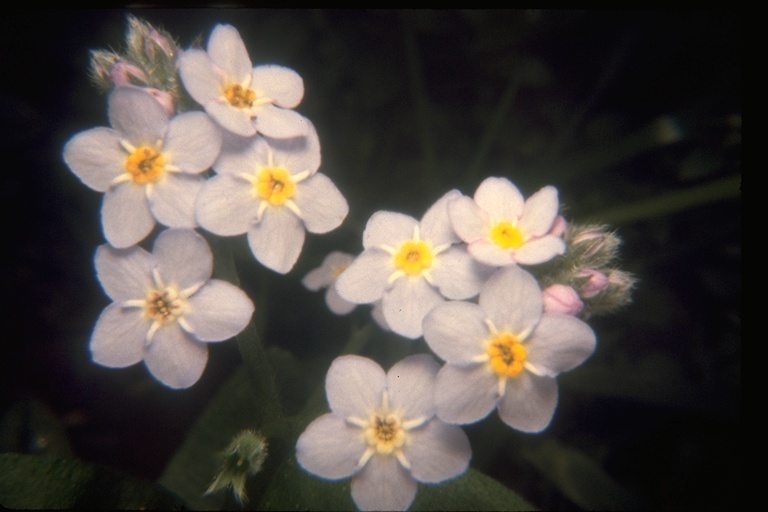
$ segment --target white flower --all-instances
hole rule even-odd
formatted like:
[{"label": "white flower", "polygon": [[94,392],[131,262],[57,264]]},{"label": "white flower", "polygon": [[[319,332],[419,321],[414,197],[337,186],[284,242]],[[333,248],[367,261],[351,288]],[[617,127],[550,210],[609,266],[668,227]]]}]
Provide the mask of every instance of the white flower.
[{"label": "white flower", "polygon": [[307,131],[307,120],[291,109],[297,106],[303,97],[304,92],[303,79],[291,69],[275,65],[264,65],[253,67],[247,51],[238,31],[230,25],[217,25],[209,38],[207,52],[195,48],[183,52],[179,59],[180,78],[189,93],[224,129],[241,136],[252,136],[258,132],[271,137],[281,138],[303,136]]},{"label": "white flower", "polygon": [[306,137],[287,139],[269,139],[259,136],[247,139],[227,137],[221,156],[213,166],[218,175],[208,180],[199,194],[196,209],[197,217],[202,227],[218,235],[231,236],[247,233],[249,245],[256,259],[269,268],[283,274],[292,269],[300,254],[305,238],[305,229],[313,233],[326,233],[339,226],[348,213],[348,204],[337,188],[326,175],[317,172],[320,162],[319,140],[312,125]]},{"label": "white flower", "polygon": [[557,228],[559,202],[557,190],[550,186],[544,187],[526,200],[515,186],[508,179],[491,177],[483,181],[475,192],[474,199],[464,196],[458,197],[449,204],[449,215],[454,228],[459,237],[468,244],[468,249],[472,256],[486,264],[496,266],[512,265],[517,263],[529,265],[542,263],[564,253],[566,248]]},{"label": "white flower", "polygon": [[387,325],[396,333],[414,339],[422,335],[422,320],[431,309],[446,299],[467,299],[477,294],[488,269],[473,260],[455,235],[448,219],[446,205],[450,199],[460,195],[458,191],[452,190],[437,201],[425,214],[420,222],[407,215],[385,211],[376,212],[368,221],[363,236],[364,250],[336,280],[336,288],[343,299],[360,304],[369,303],[382,299],[382,311]]},{"label": "white flower", "polygon": [[325,299],[326,303],[331,311],[338,315],[344,315],[349,313],[355,308],[356,304],[345,300],[339,296],[335,289],[334,284],[338,275],[350,265],[355,257],[351,254],[335,251],[328,254],[324,259],[320,267],[312,270],[303,278],[302,283],[306,288],[313,291],[317,291],[322,288],[326,288]]},{"label": "white flower", "polygon": [[151,254],[137,246],[125,249],[117,249],[105,244],[96,251],[95,262],[98,278],[107,295],[114,301],[100,315],[90,341],[90,348],[94,362],[112,368],[126,367],[143,360],[152,375],[170,388],[186,388],[195,383],[201,375],[207,362],[208,350],[206,343],[226,340],[240,333],[250,321],[254,308],[253,302],[238,288],[227,282],[210,278],[212,271],[212,252],[203,237],[190,229],[168,229],[159,234]]},{"label": "white flower", "polygon": [[447,363],[437,376],[435,396],[437,415],[446,422],[458,424],[473,423],[487,416],[496,407],[503,422],[516,429],[527,432],[538,432],[547,427],[554,413],[558,396],[556,376],[581,364],[595,350],[595,334],[586,323],[572,316],[554,313],[543,313],[542,294],[534,277],[519,266],[503,268],[491,277],[480,292],[478,304],[463,302],[448,302],[435,308],[424,320],[424,337],[431,349]]},{"label": "white flower", "polygon": [[417,490],[417,482],[436,483],[459,476],[466,471],[471,457],[471,449],[467,437],[459,427],[445,424],[434,416],[433,392],[438,365],[431,355],[422,354],[408,357],[395,364],[386,374],[378,364],[369,359],[354,355],[338,357],[332,364],[327,374],[325,386],[331,412],[317,418],[306,428],[297,441],[297,460],[304,469],[320,477],[333,480],[351,477],[351,491],[354,502],[362,510],[404,510],[411,505]]},{"label": "white flower", "polygon": [[196,226],[194,215],[194,201],[204,179],[200,173],[210,167],[218,156],[221,146],[221,129],[203,112],[193,112],[182,114],[170,120],[162,106],[146,91],[132,87],[117,88],[109,97],[109,117],[112,128],[100,127],[81,132],[68,141],[64,149],[64,159],[72,171],[90,188],[105,193],[102,208],[102,222],[105,238],[113,247],[124,248],[140,242],[151,232],[157,221],[168,227],[191,228]]}]

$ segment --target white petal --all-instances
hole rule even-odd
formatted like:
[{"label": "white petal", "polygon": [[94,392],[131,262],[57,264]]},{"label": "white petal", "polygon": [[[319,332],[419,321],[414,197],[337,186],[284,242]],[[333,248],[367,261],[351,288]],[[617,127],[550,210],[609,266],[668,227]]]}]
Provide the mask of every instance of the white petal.
[{"label": "white petal", "polygon": [[546,235],[546,236],[528,241],[521,247],[513,253],[512,257],[519,263],[525,265],[532,265],[547,262],[556,256],[564,254],[566,247],[562,239],[552,235]]},{"label": "white petal", "polygon": [[559,373],[573,369],[579,365],[594,352],[596,341],[595,334],[588,324],[570,315],[546,313],[542,316],[541,320],[525,345],[529,362],[550,377],[554,377]]},{"label": "white petal", "polygon": [[443,295],[450,299],[467,299],[473,297],[479,293],[481,287],[493,271],[493,269],[476,261],[463,246],[454,246],[438,255],[434,264],[430,269],[435,284]]},{"label": "white petal", "polygon": [[351,312],[357,305],[342,298],[333,286],[331,286],[326,290],[325,297],[326,304],[333,313],[339,315],[345,315]]},{"label": "white petal", "polygon": [[378,211],[371,216],[366,225],[363,235],[363,246],[367,249],[371,247],[378,247],[382,245],[388,245],[397,249],[402,242],[412,239],[414,228],[418,225],[418,221],[412,217],[399,213],[384,211]]},{"label": "white petal", "polygon": [[104,366],[115,368],[123,368],[134,364],[142,360],[144,355],[145,338],[150,326],[150,322],[143,318],[140,308],[124,308],[118,303],[113,303],[102,312],[95,326],[90,342],[90,349],[94,362]]},{"label": "white petal", "polygon": [[256,118],[254,122],[256,130],[266,136],[276,138],[288,138],[304,136],[309,132],[309,121],[298,113],[292,110],[282,108],[267,104],[258,110]]},{"label": "white petal", "polygon": [[448,207],[449,201],[462,195],[458,190],[451,190],[435,202],[427,211],[422,218],[420,223],[421,235],[423,239],[428,240],[435,246],[440,246],[446,244],[451,244],[459,242],[459,238],[454,231],[448,213]]},{"label": "white petal", "polygon": [[523,212],[524,204],[524,200],[522,195],[515,185],[505,178],[489,177],[482,182],[476,191],[474,197],[477,205],[494,219],[500,220],[517,221]]},{"label": "white petal", "polygon": [[292,199],[298,207],[303,221],[308,231],[321,234],[331,231],[340,225],[346,217],[349,208],[346,200],[328,177],[320,172],[297,184],[295,194]]},{"label": "white petal", "polygon": [[411,465],[411,474],[417,481],[427,483],[438,483],[459,476],[467,470],[472,453],[468,438],[461,428],[455,425],[449,425],[436,418],[420,428],[410,431],[411,441],[404,449],[404,453]]},{"label": "white petal", "polygon": [[226,340],[239,334],[249,323],[254,310],[254,304],[242,290],[233,284],[220,280],[213,279],[209,281],[193,295],[188,299],[189,311],[183,316],[193,330],[195,338],[205,342]]},{"label": "white petal", "polygon": [[227,77],[237,83],[242,83],[251,72],[251,61],[244,43],[237,29],[230,25],[225,25],[219,24],[214,29],[209,38],[207,49],[211,61],[221,68],[226,73]]},{"label": "white petal", "polygon": [[[312,124],[307,119],[307,135],[288,138],[274,138],[266,137],[264,139],[272,152],[275,164],[283,167],[287,169],[293,174],[307,171],[312,174],[316,172],[320,165],[321,161],[321,153],[319,139],[316,130]],[[266,165],[266,158],[264,162]]]},{"label": "white petal", "polygon": [[171,120],[167,136],[164,141],[163,152],[168,156],[170,163],[188,173],[199,173],[211,167],[220,153],[222,141],[221,131],[218,125],[206,114],[202,112],[188,112],[177,116]]},{"label": "white petal", "polygon": [[203,105],[207,113],[221,126],[234,134],[244,137],[249,137],[256,134],[256,128],[249,112],[241,108],[238,108],[216,99],[206,101]]},{"label": "white petal", "polygon": [[551,421],[558,401],[558,390],[556,381],[548,377],[538,377],[527,372],[523,372],[515,378],[507,380],[505,394],[499,403],[498,409],[500,418],[508,425],[520,431],[532,433],[539,432],[545,429]]},{"label": "white petal", "polygon": [[354,256],[350,254],[338,251],[334,251],[325,256],[321,266],[309,272],[302,280],[303,285],[310,290],[315,291],[334,283],[338,274],[341,270],[346,269],[354,260]]},{"label": "white petal", "polygon": [[218,175],[225,174],[235,176],[239,176],[243,174],[254,175],[263,167],[268,165],[269,154],[271,149],[264,137],[257,136],[248,138],[236,135],[230,132],[223,132],[222,150],[217,160],[214,164],[214,169]]},{"label": "white petal", "polygon": [[300,219],[287,208],[283,207],[269,207],[265,210],[264,215],[260,223],[251,225],[248,231],[248,240],[250,248],[257,260],[265,266],[283,275],[291,270],[299,257],[305,238],[305,231]]},{"label": "white petal", "polygon": [[379,327],[385,331],[391,331],[383,315],[382,305],[380,300],[373,303],[371,311],[371,315],[373,319]]},{"label": "white petal", "polygon": [[472,257],[483,264],[496,267],[503,266],[507,266],[516,264],[515,255],[512,251],[504,249],[486,239],[480,239],[472,242],[468,246],[468,250]]},{"label": "white petal", "polygon": [[480,364],[463,367],[446,364],[439,371],[436,380],[435,394],[436,410],[437,416],[445,422],[456,424],[467,424],[474,423],[488,416],[495,407],[498,401],[498,378],[486,364]]},{"label": "white petal", "polygon": [[489,226],[489,222],[488,215],[477,205],[473,199],[463,195],[452,198],[448,204],[448,211],[450,220],[453,228],[461,240],[468,243],[484,238]]},{"label": "white petal", "polygon": [[156,183],[149,198],[149,207],[156,220],[166,226],[176,228],[193,228],[197,226],[195,215],[195,200],[205,181],[204,176],[182,173],[170,173]]},{"label": "white petal", "polygon": [[424,337],[431,350],[447,363],[462,364],[470,363],[475,357],[482,354],[484,341],[489,337],[488,327],[485,323],[485,314],[480,306],[462,301],[451,301],[436,305],[423,321]]},{"label": "white petal", "polygon": [[286,108],[293,108],[297,106],[303,98],[304,92],[304,88],[303,81],[300,75],[290,68],[274,65],[260,65],[252,69],[252,80],[251,87],[258,90],[268,97],[273,99],[277,105]]},{"label": "white petal", "polygon": [[334,413],[345,418],[352,416],[357,418],[366,419],[373,409],[381,407],[383,394],[387,383],[386,375],[381,367],[375,362],[365,357],[354,355],[344,355],[333,360],[326,376],[325,387],[329,406]]},{"label": "white petal", "polygon": [[394,456],[373,456],[368,462],[362,471],[354,476],[351,483],[351,493],[356,506],[362,511],[385,511],[406,510],[412,503],[417,491],[417,484],[408,471],[403,468]]},{"label": "white petal", "polygon": [[195,340],[181,329],[176,322],[162,327],[157,331],[147,349],[145,357],[145,364],[154,377],[167,386],[176,389],[188,388],[198,381],[207,363],[208,357],[208,350],[206,345]]},{"label": "white petal", "polygon": [[390,407],[401,411],[404,420],[420,418],[431,418],[434,414],[434,388],[436,376],[440,366],[430,354],[420,354],[407,357],[394,364],[387,373],[387,384],[389,395]]},{"label": "white petal", "polygon": [[243,179],[227,175],[218,175],[206,181],[197,196],[195,207],[197,221],[204,229],[221,236],[231,236],[244,234],[252,223],[256,222],[260,200],[255,199],[252,193],[252,185]]},{"label": "white petal", "polygon": [[148,144],[153,145],[165,136],[169,121],[168,114],[161,105],[152,95],[140,88],[130,87],[119,87],[110,94],[109,100],[109,117],[112,126],[120,132],[135,146]]},{"label": "white petal", "polygon": [[296,457],[300,466],[311,473],[323,478],[332,479],[339,479],[351,476],[357,468],[358,463],[366,448],[360,437],[360,428],[348,425],[344,418],[334,414],[326,414],[319,417],[310,423],[298,439],[296,446]]},{"label": "white petal", "polygon": [[517,227],[528,237],[533,236],[541,236],[549,232],[558,214],[559,205],[557,188],[550,186],[546,186],[538,191],[527,199],[524,206],[524,210]]},{"label": "white petal", "polygon": [[115,249],[105,244],[98,247],[95,257],[95,265],[98,278],[107,295],[114,301],[119,301],[135,299],[143,299],[153,286],[152,277],[152,269],[154,265],[154,260],[152,256],[140,247],[135,246],[125,249]]},{"label": "white petal", "polygon": [[110,188],[104,196],[101,213],[102,226],[106,240],[113,246],[117,248],[124,248],[138,243],[148,236],[154,227],[156,222],[150,211],[144,187],[127,182]]},{"label": "white petal", "polygon": [[530,273],[517,266],[510,266],[497,271],[484,285],[479,298],[479,303],[497,329],[502,330],[510,329],[512,333],[517,334],[530,329],[538,322],[543,312],[543,302],[540,289],[536,280]]},{"label": "white petal", "polygon": [[340,296],[346,300],[358,304],[371,303],[381,299],[387,286],[388,279],[394,270],[391,255],[379,249],[367,249],[356,258],[353,263],[342,272],[336,280],[335,287]]},{"label": "white petal", "polygon": [[183,52],[179,58],[179,70],[181,79],[186,90],[194,100],[203,105],[205,105],[210,99],[218,98],[223,95],[223,84],[212,63],[209,56],[205,51],[197,49],[192,49]]},{"label": "white petal", "polygon": [[120,144],[120,137],[117,131],[109,128],[95,128],[77,134],[68,141],[64,149],[63,158],[74,174],[85,184],[89,187],[100,192],[105,192],[115,178],[126,172],[125,162],[128,155]]},{"label": "white petal", "polygon": [[163,280],[165,285],[174,284],[183,289],[204,283],[211,277],[213,265],[213,257],[209,245],[202,236],[192,230],[186,229],[167,229],[159,234],[154,244],[153,254],[157,262],[158,271]]},{"label": "white petal", "polygon": [[382,303],[384,316],[392,331],[405,337],[412,339],[422,336],[422,322],[427,313],[435,306],[443,302],[444,298],[422,276],[410,277],[406,276],[398,279],[390,290],[384,293]]}]

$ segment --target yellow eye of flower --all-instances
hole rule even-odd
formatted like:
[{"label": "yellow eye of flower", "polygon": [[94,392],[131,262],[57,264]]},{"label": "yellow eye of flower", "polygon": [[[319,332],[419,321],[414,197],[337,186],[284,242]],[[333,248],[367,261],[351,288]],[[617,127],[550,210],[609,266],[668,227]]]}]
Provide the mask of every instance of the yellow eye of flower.
[{"label": "yellow eye of flower", "polygon": [[158,180],[164,172],[165,160],[164,155],[153,148],[148,146],[140,146],[127,156],[125,163],[125,167],[131,178],[135,183],[140,184],[152,183]]},{"label": "yellow eye of flower", "polygon": [[423,271],[429,269],[433,263],[434,257],[432,250],[426,242],[418,240],[408,240],[402,244],[399,250],[394,256],[396,267],[411,276],[418,275]]},{"label": "yellow eye of flower", "polygon": [[229,104],[237,108],[242,108],[251,107],[257,94],[253,90],[244,88],[238,84],[234,84],[227,87],[224,92],[224,95]]},{"label": "yellow eye of flower", "polygon": [[520,230],[507,221],[501,221],[493,226],[490,232],[490,239],[499,246],[505,249],[519,249],[524,243],[524,237]]},{"label": "yellow eye of flower", "polygon": [[364,432],[365,438],[368,444],[380,454],[390,454],[404,445],[406,441],[406,433],[402,426],[402,422],[398,415],[391,413],[386,414],[379,412],[371,415],[368,425]]},{"label": "yellow eye of flower", "polygon": [[500,332],[492,338],[488,347],[487,352],[490,357],[490,364],[493,370],[500,376],[514,377],[520,374],[523,370],[527,355],[526,349],[513,334],[506,332]]},{"label": "yellow eye of flower", "polygon": [[175,321],[181,312],[182,306],[182,302],[175,291],[171,289],[153,290],[148,293],[144,310],[144,314],[158,324],[163,324]]},{"label": "yellow eye of flower", "polygon": [[256,188],[256,195],[260,198],[267,201],[274,206],[278,206],[283,204],[295,194],[296,185],[292,179],[290,174],[286,169],[278,167],[266,167],[259,172],[257,180],[255,184]]}]

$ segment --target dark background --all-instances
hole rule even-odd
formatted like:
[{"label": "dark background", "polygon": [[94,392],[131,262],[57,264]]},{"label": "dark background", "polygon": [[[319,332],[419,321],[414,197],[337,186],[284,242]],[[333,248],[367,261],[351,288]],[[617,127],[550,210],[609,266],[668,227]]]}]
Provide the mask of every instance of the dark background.
[{"label": "dark background", "polygon": [[[741,364],[741,200],[733,181],[741,171],[741,18],[736,11],[380,11],[166,10],[41,10],[10,13],[0,34],[0,124],[3,128],[0,201],[6,237],[2,252],[3,325],[0,416],[13,417],[30,406],[59,420],[72,455],[152,480],[158,478],[189,427],[240,361],[235,343],[215,345],[203,378],[189,390],[173,391],[154,381],[142,365],[116,371],[91,363],[87,343],[98,313],[109,303],[96,280],[91,257],[103,240],[99,222],[100,195],[84,186],[61,161],[62,145],[76,132],[107,124],[105,98],[88,82],[88,50],[124,48],[125,16],[130,12],[170,31],[185,48],[197,38],[204,43],[215,23],[232,23],[241,33],[254,63],[276,63],[293,68],[304,78],[306,95],[297,110],[315,122],[323,149],[322,171],[331,177],[351,204],[344,226],[326,237],[309,236],[297,267],[284,278],[267,271],[242,250],[238,262],[243,285],[257,304],[257,319],[267,344],[286,348],[302,360],[333,355],[343,344],[351,323],[364,321],[366,311],[342,319],[327,313],[321,295],[305,291],[299,280],[331,250],[360,251],[362,227],[373,212],[384,208],[417,216],[451,187],[470,195],[486,176],[507,176],[528,196],[547,183],[557,186],[569,220],[610,222],[624,240],[621,267],[639,277],[634,304],[612,315],[589,320],[598,335],[598,351],[580,369],[584,380],[562,378],[560,405],[546,437],[590,455],[617,482],[642,498],[644,505],[662,509],[719,509],[740,499],[742,437],[740,398]],[[522,449],[488,454],[476,449],[474,466],[492,475],[541,508],[578,509],[580,502],[519,456],[534,437],[511,432],[495,418],[467,429],[474,442],[485,429]],[[46,442],[3,431],[3,449],[45,452]],[[486,140],[487,126],[498,122],[496,135]]]}]

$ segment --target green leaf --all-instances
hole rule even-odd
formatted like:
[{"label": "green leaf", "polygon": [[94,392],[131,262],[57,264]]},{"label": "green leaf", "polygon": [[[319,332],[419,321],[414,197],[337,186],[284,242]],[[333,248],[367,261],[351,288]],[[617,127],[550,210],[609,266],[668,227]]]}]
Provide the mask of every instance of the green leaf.
[{"label": "green leaf", "polygon": [[466,474],[456,479],[443,484],[429,485],[420,484],[417,495],[411,510],[447,510],[484,511],[520,511],[537,510],[534,506],[505,486],[494,479],[474,469],[470,469]]},{"label": "green leaf", "polygon": [[28,455],[5,453],[0,456],[0,505],[14,509],[68,509],[91,508],[116,509],[181,509],[186,506],[181,499],[153,483],[129,476],[112,469],[71,459],[62,459],[44,455]]}]

